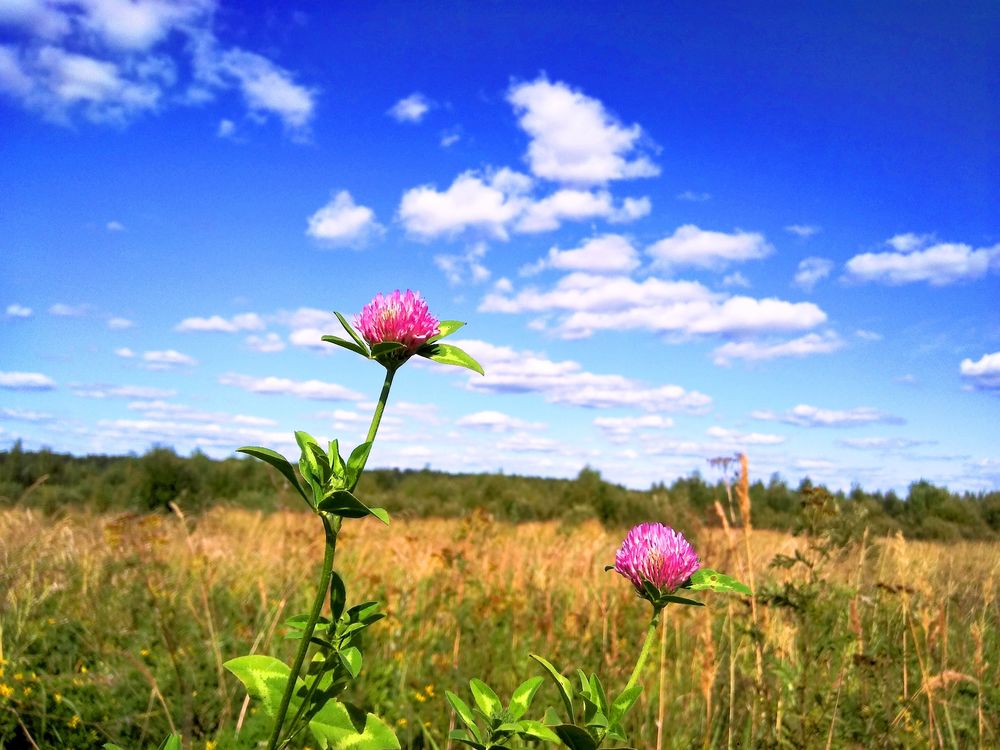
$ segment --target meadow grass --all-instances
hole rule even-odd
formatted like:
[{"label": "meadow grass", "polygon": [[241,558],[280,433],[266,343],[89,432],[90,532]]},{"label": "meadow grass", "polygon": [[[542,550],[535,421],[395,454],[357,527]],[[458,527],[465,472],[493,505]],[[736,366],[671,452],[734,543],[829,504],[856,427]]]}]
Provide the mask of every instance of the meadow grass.
[{"label": "meadow grass", "polygon": [[[704,564],[756,583],[757,599],[705,594],[706,608],[668,606],[658,655],[647,669],[644,692],[627,728],[636,748],[854,747],[985,748],[1000,746],[1000,608],[996,595],[1000,550],[996,543],[930,543],[863,535],[837,543],[761,530],[685,528]],[[101,515],[74,511],[57,518],[17,508],[0,512],[0,741],[2,747],[101,747],[106,740],[136,748],[154,745],[168,730],[182,733],[191,748],[234,748],[234,726],[240,726],[240,747],[266,738],[267,723],[221,663],[252,651],[290,659],[295,642],[283,640],[283,619],[307,609],[324,542],[318,519],[308,514],[215,508],[193,518],[158,515]],[[452,720],[443,691],[468,696],[467,679],[480,676],[502,695],[541,671],[528,655],[537,652],[565,670],[578,667],[597,672],[612,691],[626,684],[648,621],[648,607],[619,575],[605,572],[626,529],[606,529],[597,524],[501,523],[474,512],[462,520],[395,518],[388,528],[371,519],[345,523],[336,564],[347,584],[349,604],[372,598],[385,601],[388,617],[371,629],[357,701],[376,711],[395,727],[404,747],[443,747]],[[536,699],[537,708],[559,703],[549,684]]]}]

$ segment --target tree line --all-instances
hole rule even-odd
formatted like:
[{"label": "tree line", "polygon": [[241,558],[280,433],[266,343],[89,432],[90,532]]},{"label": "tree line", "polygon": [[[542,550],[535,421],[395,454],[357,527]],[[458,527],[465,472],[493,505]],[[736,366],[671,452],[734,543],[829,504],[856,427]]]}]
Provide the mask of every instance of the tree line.
[{"label": "tree line", "polygon": [[[404,517],[455,517],[480,509],[508,521],[557,520],[572,523],[592,519],[617,527],[651,519],[667,519],[676,526],[691,524],[720,525],[724,521],[738,523],[738,514],[729,505],[724,478],[707,478],[699,472],[639,491],[605,481],[598,470],[585,466],[574,479],[557,479],[489,473],[453,474],[429,470],[368,469],[357,492],[365,502]],[[0,455],[0,507],[30,507],[53,513],[78,508],[101,512],[144,512],[168,510],[171,503],[177,503],[187,512],[196,512],[219,503],[264,510],[300,507],[301,500],[270,468],[258,461],[242,458],[212,459],[197,451],[186,458],[165,447],[154,447],[141,456],[71,455],[46,450],[25,451],[19,441]],[[831,491],[804,478],[796,487],[775,474],[766,482],[758,479],[749,485],[754,527],[787,530],[801,528],[805,512],[819,497],[836,512],[857,520],[879,535],[899,531],[908,537],[932,539],[1000,539],[1000,492],[956,493],[925,480],[913,481],[904,498],[893,492],[869,492],[856,485],[849,492]]]}]

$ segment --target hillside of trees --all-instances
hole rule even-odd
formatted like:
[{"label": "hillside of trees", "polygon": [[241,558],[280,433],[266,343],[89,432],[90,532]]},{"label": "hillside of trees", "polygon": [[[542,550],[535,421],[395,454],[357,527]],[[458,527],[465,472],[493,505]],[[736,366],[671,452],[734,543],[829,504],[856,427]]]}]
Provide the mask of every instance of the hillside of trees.
[{"label": "hillside of trees", "polygon": [[[184,458],[168,448],[155,448],[140,456],[75,456],[47,451],[25,451],[19,443],[0,455],[0,507],[33,507],[52,514],[76,507],[101,512],[143,512],[167,510],[172,502],[193,513],[217,503],[267,510],[301,507],[301,500],[271,468],[253,459],[213,460],[200,453]],[[519,521],[555,519],[571,523],[593,518],[610,525],[625,525],[645,520],[668,519],[677,526],[688,523],[721,524],[716,503],[728,508],[726,489],[721,479],[707,479],[699,473],[638,492],[604,481],[598,471],[585,467],[574,480],[492,474],[450,474],[427,470],[367,470],[357,493],[370,505],[385,507],[396,515],[457,517],[479,507],[500,519]],[[881,534],[900,531],[909,538],[943,539],[1000,539],[1000,492],[958,494],[923,480],[912,482],[905,497],[855,487],[848,493],[828,491],[806,479],[794,488],[776,475],[765,482],[757,479],[750,486],[754,527],[793,530],[801,527],[804,509],[819,502]]]}]

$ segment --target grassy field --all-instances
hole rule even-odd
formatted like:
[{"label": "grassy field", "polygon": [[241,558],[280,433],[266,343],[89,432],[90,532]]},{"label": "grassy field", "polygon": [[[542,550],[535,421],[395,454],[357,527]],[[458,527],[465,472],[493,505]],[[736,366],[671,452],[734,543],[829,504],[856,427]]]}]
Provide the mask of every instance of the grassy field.
[{"label": "grassy field", "polygon": [[[1000,546],[986,543],[933,544],[855,534],[850,540],[831,534],[807,538],[762,531],[686,529],[704,564],[754,583],[756,599],[705,594],[706,608],[670,607],[639,707],[631,716],[630,739],[636,748],[857,747],[1000,747],[1000,606],[996,597]],[[323,547],[318,520],[305,514],[214,509],[198,517],[70,514],[57,519],[24,509],[0,512],[0,746],[95,748],[110,740],[134,748],[151,746],[170,729],[183,733],[188,748],[235,747],[233,728],[240,724],[239,746],[254,746],[266,724],[221,662],[254,651],[289,659],[294,643],[282,639],[284,618],[306,610]],[[539,652],[558,666],[596,671],[612,689],[623,686],[636,658],[649,610],[620,576],[603,572],[625,532],[595,525],[503,524],[474,513],[464,520],[395,520],[389,529],[371,520],[345,524],[336,565],[347,583],[349,603],[380,598],[390,615],[372,629],[357,700],[373,708],[395,727],[404,747],[425,747],[425,732],[443,748],[451,719],[443,691],[468,695],[467,679],[480,676],[502,694],[541,671],[527,655]],[[539,708],[559,702],[549,684],[535,701]]]}]

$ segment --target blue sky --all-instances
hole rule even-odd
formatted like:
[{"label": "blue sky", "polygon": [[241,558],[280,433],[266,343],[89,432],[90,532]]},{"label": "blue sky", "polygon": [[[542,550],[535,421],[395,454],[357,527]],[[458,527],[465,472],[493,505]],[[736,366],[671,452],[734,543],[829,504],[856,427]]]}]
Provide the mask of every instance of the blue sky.
[{"label": "blue sky", "polygon": [[293,429],[352,443],[362,439],[382,369],[318,341],[338,329],[332,309],[352,316],[378,291],[418,289],[438,316],[469,322],[454,339],[483,362],[487,376],[415,361],[399,374],[372,465],[571,477],[588,464],[610,479],[639,488],[708,468],[707,458],[746,451],[755,476],[901,490],[918,478],[973,492],[1000,487],[1000,313],[1000,7],[993,3],[760,4],[570,3],[367,3],[359,8],[185,0],[14,0],[0,6],[0,441],[82,454],[142,452],[154,443],[221,457],[249,442],[295,455]]}]

